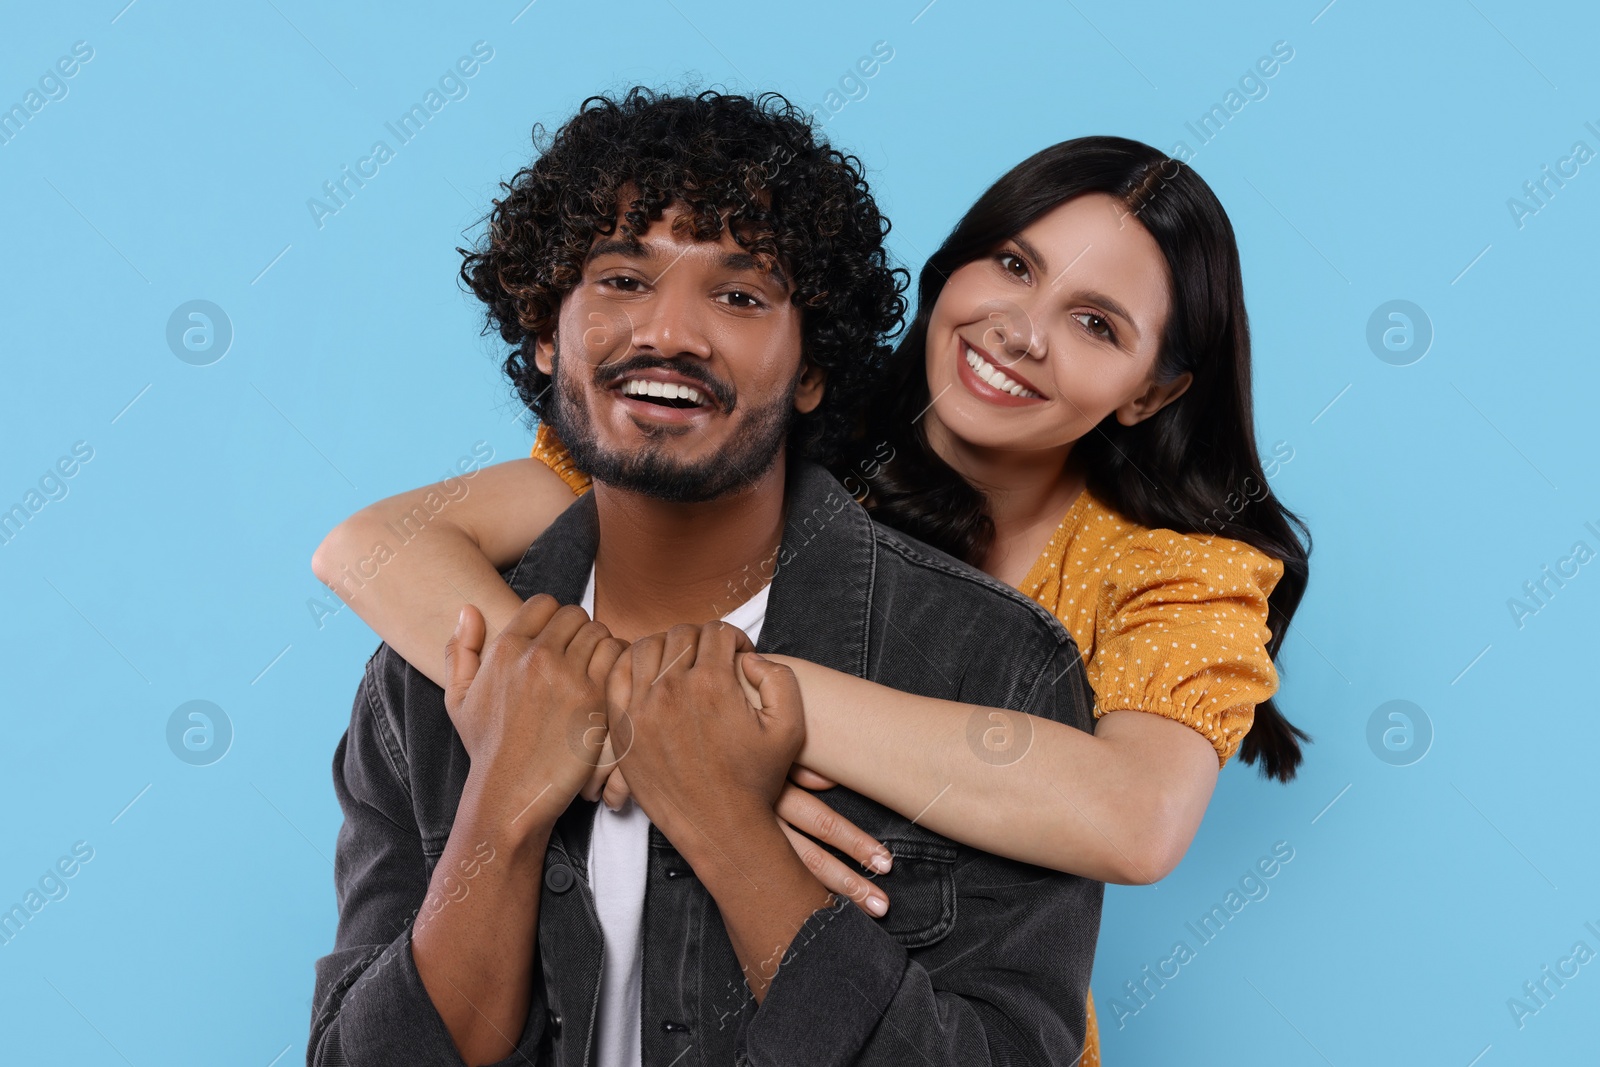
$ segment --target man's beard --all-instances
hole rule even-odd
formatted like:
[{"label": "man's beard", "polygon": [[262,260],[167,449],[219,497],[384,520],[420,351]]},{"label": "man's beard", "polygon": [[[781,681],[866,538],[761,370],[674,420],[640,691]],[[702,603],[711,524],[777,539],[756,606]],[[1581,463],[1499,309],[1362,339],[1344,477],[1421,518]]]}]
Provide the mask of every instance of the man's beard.
[{"label": "man's beard", "polygon": [[[581,362],[563,376],[557,339],[552,357],[552,387],[544,415],[579,469],[596,482],[668,502],[693,503],[712,501],[755,481],[772,468],[794,421],[793,389],[804,369],[798,370],[794,381],[768,407],[753,409],[735,425],[720,454],[689,463],[673,458],[668,451],[671,440],[682,435],[662,429],[649,434],[657,439],[626,453],[604,448],[597,439],[585,400],[585,388],[575,378],[593,369]],[[686,432],[699,434],[693,427]]]}]

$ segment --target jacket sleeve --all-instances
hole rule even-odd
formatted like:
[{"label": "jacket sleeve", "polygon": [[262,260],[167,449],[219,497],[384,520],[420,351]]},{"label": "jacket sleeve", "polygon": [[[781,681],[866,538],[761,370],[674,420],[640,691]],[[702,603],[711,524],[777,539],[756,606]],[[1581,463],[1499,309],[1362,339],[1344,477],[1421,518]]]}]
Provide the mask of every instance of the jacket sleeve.
[{"label": "jacket sleeve", "polygon": [[[738,1063],[749,1067],[930,1064],[934,1067],[1021,1065],[1071,1067],[1077,1063],[1085,1036],[1087,999],[1104,883],[1005,859],[962,846],[953,871],[955,921],[948,935],[930,945],[908,949],[878,923],[843,896],[813,914],[790,946],[762,1002],[738,1039]],[[1021,711],[1082,726],[1091,722],[1088,691],[1076,645],[1067,640],[1039,671],[1036,657]]]},{"label": "jacket sleeve", "polygon": [[[350,724],[332,759],[334,788],[345,819],[337,835],[334,877],[339,916],[333,951],[316,961],[314,1006],[307,1055],[307,1067],[382,1067],[398,1063],[464,1066],[451,1036],[420,979],[411,951],[413,922],[424,902],[430,882],[412,805],[403,752],[384,710],[395,695],[382,681],[394,675],[379,666],[395,654],[385,645],[370,659],[355,698]],[[546,1013],[542,981],[536,980],[527,1020],[516,1048],[501,1065],[538,1063]]]}]

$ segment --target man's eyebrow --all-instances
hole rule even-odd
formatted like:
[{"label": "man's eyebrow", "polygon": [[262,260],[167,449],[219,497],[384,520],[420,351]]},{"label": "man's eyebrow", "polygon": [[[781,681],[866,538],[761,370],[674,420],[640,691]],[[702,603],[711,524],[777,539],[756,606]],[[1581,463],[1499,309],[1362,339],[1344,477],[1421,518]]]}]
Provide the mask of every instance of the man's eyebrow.
[{"label": "man's eyebrow", "polygon": [[[1101,305],[1108,311],[1124,320],[1137,338],[1141,332],[1134,318],[1121,303],[1099,291],[1091,290],[1081,290],[1080,295],[1087,301]],[[1044,258],[1033,245],[1019,235],[1011,239],[1026,255],[1036,263],[1043,274],[1050,274],[1050,269]]]},{"label": "man's eyebrow", "polygon": [[657,257],[654,249],[637,241],[622,237],[611,237],[595,243],[587,253],[586,261],[608,254],[619,254],[649,259]]},{"label": "man's eyebrow", "polygon": [[756,256],[749,253],[726,253],[723,259],[723,265],[729,269],[768,274],[780,287],[789,288],[789,282],[784,272],[775,262],[769,270],[763,270]]}]

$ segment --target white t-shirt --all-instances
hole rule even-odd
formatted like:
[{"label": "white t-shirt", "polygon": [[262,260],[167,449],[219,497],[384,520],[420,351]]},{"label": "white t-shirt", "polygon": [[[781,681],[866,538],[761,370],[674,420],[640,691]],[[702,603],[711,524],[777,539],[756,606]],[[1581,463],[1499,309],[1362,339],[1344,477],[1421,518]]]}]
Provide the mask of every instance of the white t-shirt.
[{"label": "white t-shirt", "polygon": [[[631,797],[614,813],[603,801],[596,807],[588,859],[588,871],[602,932],[604,949],[598,1010],[597,1067],[641,1067],[641,1007],[642,945],[640,936],[646,886],[649,820]],[[753,643],[758,642],[767,607],[770,583],[723,618],[744,630]],[[593,617],[595,569],[592,565],[580,606]]]}]

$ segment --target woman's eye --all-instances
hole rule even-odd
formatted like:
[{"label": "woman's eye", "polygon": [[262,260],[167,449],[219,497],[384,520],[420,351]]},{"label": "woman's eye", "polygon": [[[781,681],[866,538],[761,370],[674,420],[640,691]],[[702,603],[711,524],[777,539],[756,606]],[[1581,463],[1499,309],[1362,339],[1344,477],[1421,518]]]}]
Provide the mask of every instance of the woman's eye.
[{"label": "woman's eye", "polygon": [[638,279],[626,276],[614,276],[601,279],[601,284],[608,287],[612,287],[623,292],[635,292],[639,283]]},{"label": "woman's eye", "polygon": [[1083,312],[1074,314],[1074,318],[1091,320],[1090,324],[1085,322],[1085,328],[1094,335],[1109,340],[1115,340],[1115,333],[1109,321],[1104,317],[1094,313]]},{"label": "woman's eye", "polygon": [[752,294],[742,291],[732,291],[721,295],[720,299],[725,298],[732,306],[742,308],[752,308],[761,306],[760,300]]},{"label": "woman's eye", "polygon": [[1003,270],[1019,278],[1027,278],[1029,273],[1026,263],[1018,256],[1012,253],[999,253],[998,260]]}]

